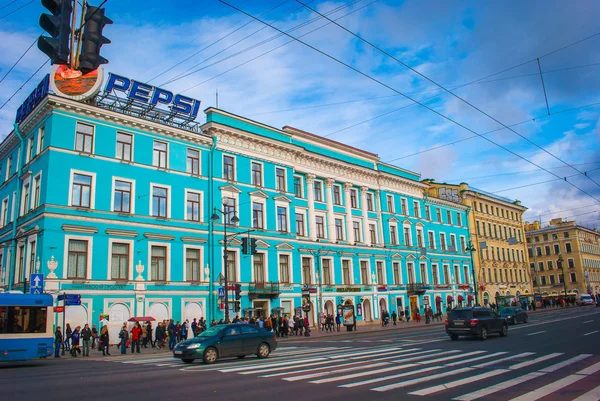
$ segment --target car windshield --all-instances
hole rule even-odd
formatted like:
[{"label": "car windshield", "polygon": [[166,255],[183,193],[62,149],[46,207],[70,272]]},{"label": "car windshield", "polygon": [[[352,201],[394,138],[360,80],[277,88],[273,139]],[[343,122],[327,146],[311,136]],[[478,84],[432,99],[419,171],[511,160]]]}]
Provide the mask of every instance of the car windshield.
[{"label": "car windshield", "polygon": [[472,311],[470,310],[452,310],[450,313],[450,318],[453,319],[470,319],[472,315]]},{"label": "car windshield", "polygon": [[512,314],[516,312],[518,310],[515,308],[506,308],[500,313],[504,315],[507,314]]},{"label": "car windshield", "polygon": [[209,337],[217,335],[222,328],[223,327],[219,327],[215,326],[216,327],[212,327],[199,334],[198,337]]}]

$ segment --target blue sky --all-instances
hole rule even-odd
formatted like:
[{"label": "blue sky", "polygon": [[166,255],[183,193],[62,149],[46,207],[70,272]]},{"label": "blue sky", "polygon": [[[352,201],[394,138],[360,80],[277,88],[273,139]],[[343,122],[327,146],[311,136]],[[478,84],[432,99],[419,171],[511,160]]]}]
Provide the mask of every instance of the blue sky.
[{"label": "blue sky", "polygon": [[[592,106],[572,111],[560,112],[600,102],[600,34],[557,52],[564,46],[599,33],[600,1],[585,0],[569,3],[562,1],[500,1],[476,2],[359,0],[306,2],[340,23],[445,87],[454,88],[524,63],[486,81],[458,88],[455,93],[508,126],[521,122],[514,130],[580,171],[589,173],[585,176],[506,129],[485,135],[500,145],[577,185],[582,191],[479,137],[464,140],[474,134],[302,45],[287,38],[215,0],[187,1],[106,1],[107,14],[115,23],[104,30],[113,43],[103,48],[103,55],[110,60],[107,70],[187,94],[203,101],[203,107],[214,106],[217,89],[220,108],[278,127],[289,125],[379,154],[382,160],[421,173],[422,177],[451,182],[465,181],[478,188],[521,201],[531,210],[525,216],[545,222],[554,217],[573,217],[585,225],[600,226],[600,191],[600,106]],[[501,125],[448,94],[442,94],[435,86],[292,0],[230,0],[231,4],[261,18],[304,41],[412,97],[478,133],[497,130]],[[43,8],[37,1],[0,20],[0,77],[4,75],[41,32],[37,24]],[[0,85],[0,106],[44,62],[45,56],[34,46]],[[9,134],[16,109],[48,70],[44,69],[0,111],[0,137]],[[525,63],[540,58],[551,113],[548,117],[537,62]],[[0,11],[0,18],[28,1],[19,0]],[[170,82],[173,78],[195,71],[189,76]]]}]

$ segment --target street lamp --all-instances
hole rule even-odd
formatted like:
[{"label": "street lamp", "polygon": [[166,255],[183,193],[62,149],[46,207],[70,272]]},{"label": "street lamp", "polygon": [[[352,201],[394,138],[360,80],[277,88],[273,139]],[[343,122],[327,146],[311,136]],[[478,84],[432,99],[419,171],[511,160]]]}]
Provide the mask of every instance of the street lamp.
[{"label": "street lamp", "polygon": [[473,285],[475,297],[475,305],[478,305],[479,301],[478,299],[477,286],[476,277],[474,267],[473,258],[473,254],[476,250],[470,239],[467,245],[466,250],[470,252],[471,256],[471,267],[473,279]]},{"label": "street lamp", "polygon": [[566,300],[567,296],[567,292],[566,279],[564,267],[563,263],[564,261],[561,254],[560,253],[558,258],[557,263],[560,267],[562,271],[563,280],[564,294],[564,301],[565,307],[567,304]]},{"label": "street lamp", "polygon": [[[224,220],[224,245],[223,258],[224,280],[224,287],[225,309],[225,323],[229,323],[229,309],[228,286],[227,245],[228,245],[227,238],[227,226],[230,224],[236,225],[239,221],[239,219],[235,214],[235,209],[233,212],[233,217],[229,218],[231,213],[229,211],[225,212],[219,209],[214,208],[213,213],[210,220],[217,221],[220,219],[216,212],[220,212],[223,216]],[[222,204],[227,211],[227,206],[229,206],[229,198],[222,198]]]}]

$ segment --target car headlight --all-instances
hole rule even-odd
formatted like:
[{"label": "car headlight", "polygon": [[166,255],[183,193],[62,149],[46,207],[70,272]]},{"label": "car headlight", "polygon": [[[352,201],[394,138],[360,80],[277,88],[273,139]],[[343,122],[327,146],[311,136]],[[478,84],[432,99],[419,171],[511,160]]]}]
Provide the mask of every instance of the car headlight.
[{"label": "car headlight", "polygon": [[507,319],[511,319],[513,317],[509,315],[508,317],[507,315]]},{"label": "car headlight", "polygon": [[200,343],[195,343],[190,345],[186,348],[191,349],[197,349],[201,347],[203,345]]}]

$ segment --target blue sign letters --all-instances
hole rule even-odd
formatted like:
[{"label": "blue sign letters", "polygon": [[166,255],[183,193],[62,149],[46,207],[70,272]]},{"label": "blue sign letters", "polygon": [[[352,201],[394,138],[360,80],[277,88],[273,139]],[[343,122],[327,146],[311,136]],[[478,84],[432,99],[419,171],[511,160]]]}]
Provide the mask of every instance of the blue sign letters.
[{"label": "blue sign letters", "polygon": [[48,93],[49,87],[49,73],[44,78],[38,85],[34,91],[29,95],[23,103],[18,109],[16,114],[15,123],[18,124],[26,118]]},{"label": "blue sign letters", "polygon": [[178,94],[173,94],[172,92],[111,73],[109,73],[109,78],[105,88],[105,92],[118,91],[125,92],[130,99],[149,105],[156,106],[160,104],[164,104],[173,112],[193,118],[197,117],[201,102],[198,100]]}]

